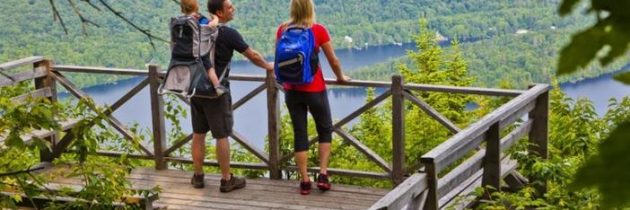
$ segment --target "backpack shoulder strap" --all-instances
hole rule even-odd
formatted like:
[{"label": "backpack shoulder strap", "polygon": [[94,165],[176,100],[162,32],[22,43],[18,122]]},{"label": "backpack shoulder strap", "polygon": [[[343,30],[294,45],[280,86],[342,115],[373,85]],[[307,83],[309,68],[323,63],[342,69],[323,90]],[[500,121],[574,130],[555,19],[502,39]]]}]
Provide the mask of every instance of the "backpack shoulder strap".
[{"label": "backpack shoulder strap", "polygon": [[[216,67],[216,60],[215,62],[216,54],[215,56],[216,46],[216,40],[220,34],[221,28],[226,26],[226,24],[224,23],[220,23],[217,27],[217,36],[215,37],[213,37],[211,51],[210,53],[212,62]],[[222,72],[218,79],[220,84],[222,82],[225,76],[227,71],[230,67],[231,66],[231,62],[228,62],[228,63]]]},{"label": "backpack shoulder strap", "polygon": [[219,83],[222,82],[225,76],[227,71],[231,65],[231,62],[229,62],[223,70],[219,78],[218,77]]}]

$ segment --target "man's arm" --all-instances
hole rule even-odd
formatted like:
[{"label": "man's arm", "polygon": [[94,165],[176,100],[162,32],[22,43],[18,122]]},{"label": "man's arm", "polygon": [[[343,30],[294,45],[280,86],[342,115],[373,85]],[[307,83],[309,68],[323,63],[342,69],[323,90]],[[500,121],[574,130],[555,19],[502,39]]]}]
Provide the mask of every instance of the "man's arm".
[{"label": "man's arm", "polygon": [[274,67],[270,62],[269,64],[261,54],[250,47],[251,48],[247,48],[242,54],[247,58],[254,64],[259,67],[264,69],[268,71],[272,71]]}]

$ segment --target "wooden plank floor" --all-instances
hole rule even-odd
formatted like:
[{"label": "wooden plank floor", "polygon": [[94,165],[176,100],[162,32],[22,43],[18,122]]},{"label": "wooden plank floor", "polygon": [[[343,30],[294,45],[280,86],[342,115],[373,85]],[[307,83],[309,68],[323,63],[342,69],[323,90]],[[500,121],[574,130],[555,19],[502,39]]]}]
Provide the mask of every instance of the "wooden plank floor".
[{"label": "wooden plank floor", "polygon": [[[220,175],[206,174],[206,186],[202,189],[195,189],[189,184],[192,173],[176,170],[168,170],[158,171],[146,168],[140,168],[133,171],[128,178],[135,188],[146,189],[159,185],[162,190],[155,204],[172,209],[190,210],[199,209],[366,209],[387,193],[386,189],[373,188],[333,184],[333,188],[329,191],[321,193],[315,186],[311,194],[305,196],[298,194],[298,181],[280,180],[272,180],[264,178],[254,179],[247,179],[247,187],[228,193],[219,192]],[[76,184],[66,179],[54,181],[61,184]]]}]

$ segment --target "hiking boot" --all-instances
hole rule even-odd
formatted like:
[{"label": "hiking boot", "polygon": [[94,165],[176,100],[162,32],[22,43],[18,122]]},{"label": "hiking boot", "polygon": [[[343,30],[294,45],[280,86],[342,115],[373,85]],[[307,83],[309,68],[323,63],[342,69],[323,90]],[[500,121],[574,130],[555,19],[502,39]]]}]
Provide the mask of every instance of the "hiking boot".
[{"label": "hiking boot", "polygon": [[194,174],[191,180],[191,184],[192,184],[194,188],[201,189],[199,188],[204,188],[205,182],[204,178],[204,174],[198,174],[200,175]]},{"label": "hiking boot", "polygon": [[246,185],[246,181],[244,178],[233,176],[233,174],[230,174],[231,177],[230,180],[227,180],[221,179],[220,184],[220,192],[229,192],[237,189],[244,188]]},{"label": "hiking boot", "polygon": [[317,183],[317,187],[318,187],[320,191],[326,191],[331,189],[331,184],[329,182],[328,175],[326,174],[319,174]]},{"label": "hiking boot", "polygon": [[224,94],[229,91],[228,89],[222,86],[219,86],[215,87],[216,96],[218,97]]},{"label": "hiking boot", "polygon": [[300,194],[302,195],[306,195],[310,194],[312,186],[311,182],[309,181],[307,182],[300,182]]}]

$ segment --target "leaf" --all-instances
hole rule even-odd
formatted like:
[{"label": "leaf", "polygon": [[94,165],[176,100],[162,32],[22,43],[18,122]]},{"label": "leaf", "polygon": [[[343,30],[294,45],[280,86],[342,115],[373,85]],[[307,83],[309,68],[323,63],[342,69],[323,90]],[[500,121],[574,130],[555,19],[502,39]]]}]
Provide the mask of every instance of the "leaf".
[{"label": "leaf", "polygon": [[18,132],[10,132],[10,133],[6,140],[5,141],[5,145],[8,147],[23,148],[25,147],[25,143],[24,142],[20,136]]},{"label": "leaf", "polygon": [[43,150],[52,151],[52,150],[51,146],[49,142],[43,139],[39,138],[33,138],[32,141],[31,140],[33,146],[39,148],[41,150]]},{"label": "leaf", "polygon": [[610,12],[611,14],[612,15],[624,18],[630,18],[630,13],[627,12],[628,8],[630,8],[630,1],[624,0],[591,0],[591,3],[592,9],[597,11],[604,10]]},{"label": "leaf", "polygon": [[627,178],[630,177],[630,170],[626,170],[630,164],[630,153],[627,152],[630,147],[630,121],[621,124],[613,131],[608,138],[603,141],[599,147],[599,153],[587,160],[585,164],[581,166],[575,176],[575,181],[571,184],[571,188],[578,189],[590,187],[596,187],[602,195],[602,208],[607,209],[628,206],[630,202],[628,199],[630,196],[630,183]]},{"label": "leaf", "polygon": [[22,197],[21,195],[16,193],[17,194],[13,194],[11,197],[12,200],[16,202],[22,202]]},{"label": "leaf", "polygon": [[630,72],[628,72],[624,73],[618,74],[614,76],[614,79],[623,83],[627,85],[630,85]]},{"label": "leaf", "polygon": [[[572,37],[571,43],[563,48],[560,53],[558,67],[558,75],[561,75],[574,72],[579,68],[584,68],[594,59],[598,59],[602,66],[606,66],[611,63],[616,59],[623,56],[630,46],[630,18],[626,11],[624,6],[629,5],[629,3],[621,3],[625,1],[608,1],[594,1],[592,10],[598,15],[605,13],[609,13],[607,18],[599,19],[595,25],[583,31],[576,34]],[[621,11],[618,7],[624,8]],[[570,4],[566,1],[562,3]]]},{"label": "leaf", "polygon": [[579,68],[586,67],[596,56],[599,51],[605,46],[603,40],[605,33],[603,23],[599,23],[594,26],[584,31],[578,33],[573,36],[571,42],[561,50],[558,65],[558,75],[568,74],[574,72]]},{"label": "leaf", "polygon": [[561,16],[565,16],[571,13],[573,9],[580,1],[581,0],[563,0],[559,8],[559,12]]},{"label": "leaf", "polygon": [[630,25],[624,24],[626,22],[630,21],[630,19],[625,19],[616,14],[615,14],[601,21],[599,21],[605,25],[605,34],[603,40],[606,45],[610,47],[610,51],[606,55],[600,59],[601,64],[605,66],[611,63],[614,59],[624,55],[624,54],[628,49],[630,41]]}]

